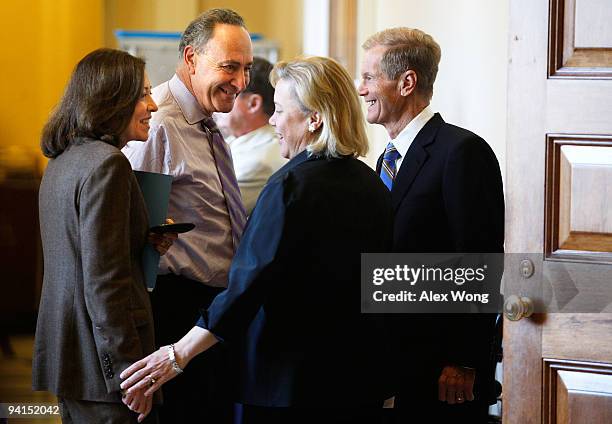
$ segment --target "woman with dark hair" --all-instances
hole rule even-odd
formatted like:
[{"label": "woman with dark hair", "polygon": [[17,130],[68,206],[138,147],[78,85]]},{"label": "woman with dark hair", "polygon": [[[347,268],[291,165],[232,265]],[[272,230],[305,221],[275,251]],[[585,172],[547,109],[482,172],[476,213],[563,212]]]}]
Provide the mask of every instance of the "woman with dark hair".
[{"label": "woman with dark hair", "polygon": [[42,151],[50,160],[41,183],[39,199],[40,221],[44,258],[44,279],[36,332],[33,361],[33,389],[50,391],[58,395],[62,422],[79,423],[141,422],[151,410],[153,400],[138,393],[121,396],[119,373],[137,359],[154,350],[153,318],[140,263],[142,250],[148,240],[163,255],[177,234],[156,238],[148,234],[148,220],[142,195],[129,163],[119,149],[130,140],[147,141],[150,115],[158,109],[151,97],[151,86],[146,75],[144,61],[119,50],[99,49],[88,54],[76,66],[63,97],[44,128],[41,143]]}]

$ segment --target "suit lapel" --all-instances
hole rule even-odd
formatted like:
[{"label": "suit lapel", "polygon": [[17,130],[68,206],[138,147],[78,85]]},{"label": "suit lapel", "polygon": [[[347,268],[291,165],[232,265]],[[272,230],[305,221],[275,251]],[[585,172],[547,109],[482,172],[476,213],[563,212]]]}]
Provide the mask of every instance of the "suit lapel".
[{"label": "suit lapel", "polygon": [[[425,147],[434,142],[436,134],[439,128],[444,122],[439,113],[436,113],[419,132],[408,150],[405,157],[402,162],[399,172],[394,181],[392,192],[392,203],[395,211],[404,198],[429,155]],[[381,160],[379,157],[379,165]]]},{"label": "suit lapel", "polygon": [[377,175],[380,175],[381,169],[384,153],[382,153],[379,157],[377,161],[376,167],[376,171]]}]

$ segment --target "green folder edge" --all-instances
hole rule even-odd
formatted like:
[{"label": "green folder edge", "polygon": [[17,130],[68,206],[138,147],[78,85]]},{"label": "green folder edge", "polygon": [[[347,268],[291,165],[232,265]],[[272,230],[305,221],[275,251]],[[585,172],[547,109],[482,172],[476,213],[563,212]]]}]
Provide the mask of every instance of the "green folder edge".
[{"label": "green folder edge", "polygon": [[[136,177],[140,187],[147,209],[149,220],[149,227],[165,223],[167,215],[169,198],[172,180],[172,176],[164,174],[141,171],[133,171]],[[152,291],[155,287],[159,264],[160,255],[151,244],[147,243],[146,244],[142,254],[142,266],[144,278],[148,291]]]}]

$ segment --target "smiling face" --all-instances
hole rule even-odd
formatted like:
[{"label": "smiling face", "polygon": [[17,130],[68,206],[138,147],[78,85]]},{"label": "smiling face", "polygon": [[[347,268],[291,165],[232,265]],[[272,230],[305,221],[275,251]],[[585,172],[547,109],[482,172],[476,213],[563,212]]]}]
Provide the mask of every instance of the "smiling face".
[{"label": "smiling face", "polygon": [[151,84],[145,71],[143,82],[144,80],[144,84],[141,95],[137,102],[128,127],[124,130],[120,137],[123,146],[130,140],[146,141],[148,137],[149,127],[149,123],[152,113],[158,110],[157,106],[151,96]]},{"label": "smiling face", "polygon": [[247,31],[242,27],[234,25],[217,24],[213,32],[213,36],[207,43],[202,52],[196,53],[191,46],[186,47],[193,51],[192,59],[193,63],[190,68],[191,84],[195,97],[205,113],[210,115],[214,112],[231,112],[236,97],[249,83],[250,68],[253,61],[251,40]]},{"label": "smiling face", "polygon": [[374,124],[380,124],[384,126],[393,125],[401,116],[406,98],[400,95],[400,88],[399,81],[395,80],[390,80],[382,71],[380,65],[381,60],[388,47],[380,45],[370,49],[365,52],[361,70],[362,80],[358,88],[359,95],[363,97],[367,106],[367,113],[366,118],[369,123]]},{"label": "smiling face", "polygon": [[312,136],[308,131],[308,127],[310,119],[309,114],[303,111],[295,97],[293,83],[288,80],[282,79],[277,82],[275,89],[274,99],[275,109],[274,113],[270,118],[269,123],[275,127],[275,131],[279,138],[281,149],[281,156],[290,160],[306,149]]}]

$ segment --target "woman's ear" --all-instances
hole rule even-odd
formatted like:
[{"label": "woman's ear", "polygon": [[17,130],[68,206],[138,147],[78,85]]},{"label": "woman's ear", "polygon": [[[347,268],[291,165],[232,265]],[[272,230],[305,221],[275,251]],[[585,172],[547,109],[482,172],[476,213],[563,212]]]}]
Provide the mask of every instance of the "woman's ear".
[{"label": "woman's ear", "polygon": [[417,73],[413,70],[406,70],[401,76],[400,83],[399,81],[400,87],[400,94],[405,97],[410,95],[416,90],[417,84]]},{"label": "woman's ear", "polygon": [[312,133],[316,131],[321,127],[322,123],[322,119],[319,113],[315,111],[310,114],[309,121],[308,131]]}]

